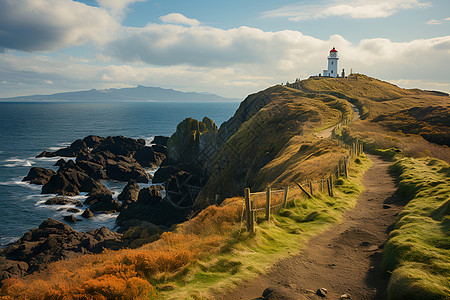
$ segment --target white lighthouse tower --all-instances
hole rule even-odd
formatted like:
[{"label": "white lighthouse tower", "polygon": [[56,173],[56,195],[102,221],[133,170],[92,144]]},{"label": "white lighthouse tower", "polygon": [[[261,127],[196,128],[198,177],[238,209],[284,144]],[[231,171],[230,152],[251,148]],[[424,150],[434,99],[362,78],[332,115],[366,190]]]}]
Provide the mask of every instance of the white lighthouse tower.
[{"label": "white lighthouse tower", "polygon": [[339,58],[338,55],[338,51],[333,47],[332,51],[331,49],[330,52],[330,53],[328,57],[328,70],[324,70],[323,75],[323,76],[332,77],[337,77],[338,75],[338,62]]}]

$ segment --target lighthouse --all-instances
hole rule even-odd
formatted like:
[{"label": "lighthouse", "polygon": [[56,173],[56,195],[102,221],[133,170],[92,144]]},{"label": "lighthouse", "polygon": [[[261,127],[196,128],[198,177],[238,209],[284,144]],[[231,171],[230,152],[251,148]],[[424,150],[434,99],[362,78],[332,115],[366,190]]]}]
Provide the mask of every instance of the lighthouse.
[{"label": "lighthouse", "polygon": [[331,49],[330,52],[330,53],[328,57],[328,70],[324,70],[323,72],[323,76],[332,77],[337,77],[338,75],[338,62],[339,58],[338,55],[338,51],[333,47],[332,51]]}]

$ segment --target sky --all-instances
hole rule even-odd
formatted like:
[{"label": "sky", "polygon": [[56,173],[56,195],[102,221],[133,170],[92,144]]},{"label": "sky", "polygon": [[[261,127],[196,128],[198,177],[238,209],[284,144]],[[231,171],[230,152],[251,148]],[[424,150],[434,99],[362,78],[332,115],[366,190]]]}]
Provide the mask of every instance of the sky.
[{"label": "sky", "polygon": [[0,97],[7,97],[96,89],[131,87],[139,85],[164,87],[183,91],[208,92],[227,97],[243,98],[247,95],[280,83],[319,74],[327,67],[327,55],[333,46],[339,51],[339,69],[361,73],[408,88],[417,88],[450,92],[450,0],[305,0],[301,1],[235,0],[219,1],[189,0],[0,0]]}]

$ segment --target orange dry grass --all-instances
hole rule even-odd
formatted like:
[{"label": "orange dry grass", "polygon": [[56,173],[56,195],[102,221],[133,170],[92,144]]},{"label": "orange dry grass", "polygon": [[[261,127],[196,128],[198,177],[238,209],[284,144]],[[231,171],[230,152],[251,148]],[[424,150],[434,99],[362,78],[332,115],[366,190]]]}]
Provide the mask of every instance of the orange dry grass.
[{"label": "orange dry grass", "polygon": [[234,198],[225,200],[222,206],[210,206],[204,210],[191,220],[180,225],[175,232],[167,232],[162,234],[160,240],[137,249],[125,249],[117,251],[109,251],[96,255],[87,255],[77,258],[53,263],[43,272],[20,279],[13,279],[5,280],[0,291],[0,299],[134,299],[151,298],[156,296],[156,290],[150,282],[155,284],[163,278],[167,280],[183,273],[186,268],[198,259],[218,252],[227,238],[239,223],[242,212],[242,198]]}]

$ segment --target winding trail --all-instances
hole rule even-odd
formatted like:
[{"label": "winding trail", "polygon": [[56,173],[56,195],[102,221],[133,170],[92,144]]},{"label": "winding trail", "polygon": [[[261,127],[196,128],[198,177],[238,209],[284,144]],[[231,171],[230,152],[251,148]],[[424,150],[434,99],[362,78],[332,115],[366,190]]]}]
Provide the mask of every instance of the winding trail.
[{"label": "winding trail", "polygon": [[340,299],[341,295],[348,293],[352,299],[386,299],[386,291],[388,279],[380,266],[382,257],[382,249],[398,213],[404,205],[394,194],[396,190],[394,179],[388,172],[389,163],[376,156],[368,155],[374,164],[363,176],[363,183],[366,189],[359,197],[356,206],[345,213],[342,222],[333,226],[328,230],[312,238],[306,248],[296,255],[282,260],[275,264],[266,274],[244,283],[229,294],[219,296],[215,299],[253,299],[261,296],[266,287],[272,287],[285,297],[270,298],[266,299],[324,299],[314,294],[317,289],[324,288],[328,290],[327,299]]}]

